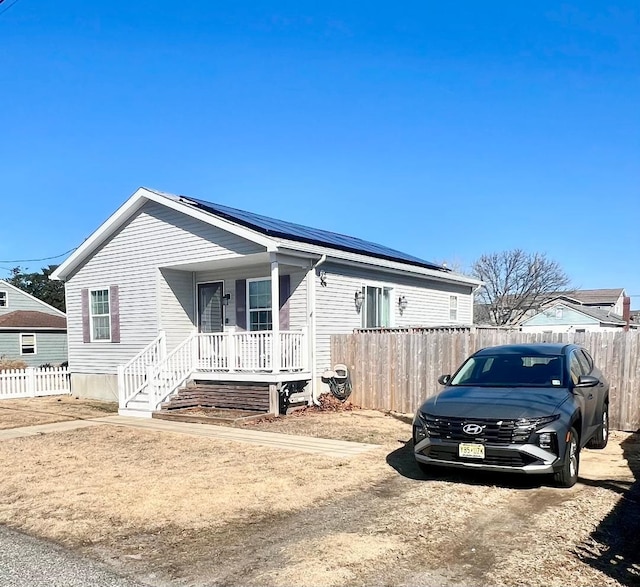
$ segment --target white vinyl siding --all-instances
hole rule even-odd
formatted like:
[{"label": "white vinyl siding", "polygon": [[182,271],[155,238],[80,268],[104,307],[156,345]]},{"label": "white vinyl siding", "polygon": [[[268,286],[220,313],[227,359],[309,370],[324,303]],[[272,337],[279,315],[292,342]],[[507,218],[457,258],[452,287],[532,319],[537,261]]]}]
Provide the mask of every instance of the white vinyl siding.
[{"label": "white vinyl siding", "polygon": [[[148,202],[114,235],[67,280],[66,287],[67,296],[70,369],[78,373],[115,373],[117,366],[126,362],[156,337],[160,328],[160,308],[167,303],[174,309],[180,304],[186,304],[176,317],[167,319],[175,334],[184,327],[184,317],[193,311],[194,294],[169,302],[171,286],[175,286],[182,297],[186,281],[194,279],[192,272],[184,272],[185,279],[172,280],[176,273],[162,275],[159,268],[182,263],[239,258],[245,255],[262,252],[263,247],[154,202]],[[82,344],[81,292],[82,288],[95,289],[105,283],[114,284],[119,286],[120,344],[110,346]]]},{"label": "white vinyl siding", "polygon": [[[320,376],[325,370],[330,368],[330,335],[335,334],[347,334],[362,327],[362,316],[357,312],[354,300],[356,291],[362,291],[363,284],[372,283],[392,289],[392,296],[390,300],[391,322],[395,327],[412,326],[437,326],[450,324],[450,295],[457,295],[458,323],[470,324],[472,319],[472,291],[470,286],[449,284],[432,280],[388,273],[329,263],[325,263],[322,267],[326,272],[326,287],[322,287],[316,277],[317,338],[316,343],[316,376]],[[398,299],[403,296],[407,299],[407,305],[401,315],[398,305]]]},{"label": "white vinyl siding", "polygon": [[196,322],[194,273],[190,272],[167,269],[161,269],[159,278],[160,314],[160,322],[159,327],[166,333],[167,349],[170,351],[189,336],[196,328]]}]

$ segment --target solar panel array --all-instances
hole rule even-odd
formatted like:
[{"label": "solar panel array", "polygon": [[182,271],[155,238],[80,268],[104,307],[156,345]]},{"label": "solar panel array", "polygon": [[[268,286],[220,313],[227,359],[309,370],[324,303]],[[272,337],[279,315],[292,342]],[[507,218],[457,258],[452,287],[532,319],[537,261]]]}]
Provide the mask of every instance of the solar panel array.
[{"label": "solar panel array", "polygon": [[193,204],[206,211],[269,236],[283,238],[300,242],[331,247],[340,250],[368,255],[383,259],[402,262],[422,267],[446,271],[447,269],[439,265],[372,242],[341,234],[309,227],[264,216],[222,205],[186,197],[181,199],[184,203]]}]

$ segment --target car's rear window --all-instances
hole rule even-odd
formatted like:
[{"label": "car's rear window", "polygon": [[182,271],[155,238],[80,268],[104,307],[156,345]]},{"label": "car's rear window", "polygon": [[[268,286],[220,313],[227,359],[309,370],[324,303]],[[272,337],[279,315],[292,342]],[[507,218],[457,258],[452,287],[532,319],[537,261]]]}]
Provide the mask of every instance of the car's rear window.
[{"label": "car's rear window", "polygon": [[563,356],[499,354],[497,355],[483,355],[469,358],[452,378],[450,385],[508,386],[518,387],[527,386],[548,386],[563,387]]}]

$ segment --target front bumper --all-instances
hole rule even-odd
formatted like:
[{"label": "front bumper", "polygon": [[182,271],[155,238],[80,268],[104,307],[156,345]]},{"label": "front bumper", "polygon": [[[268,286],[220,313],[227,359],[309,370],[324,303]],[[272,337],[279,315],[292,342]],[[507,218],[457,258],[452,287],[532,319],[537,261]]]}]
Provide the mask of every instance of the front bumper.
[{"label": "front bumper", "polygon": [[465,458],[458,456],[458,442],[426,438],[414,445],[414,453],[416,460],[422,463],[447,467],[515,473],[534,474],[552,474],[562,464],[557,455],[532,444],[485,445],[485,459],[479,459]]}]

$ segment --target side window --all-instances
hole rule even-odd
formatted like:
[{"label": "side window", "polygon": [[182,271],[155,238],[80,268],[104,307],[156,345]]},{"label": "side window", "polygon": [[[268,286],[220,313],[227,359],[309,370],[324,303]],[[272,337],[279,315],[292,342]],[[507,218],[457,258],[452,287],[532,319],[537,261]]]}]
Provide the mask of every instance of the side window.
[{"label": "side window", "polygon": [[571,353],[570,362],[570,370],[571,380],[575,386],[578,382],[580,375],[584,374],[576,353],[575,351]]},{"label": "side window", "polygon": [[36,334],[28,334],[20,333],[20,346],[21,348],[20,355],[36,354]]},{"label": "side window", "polygon": [[7,299],[7,292],[5,291],[0,291],[0,307],[7,307],[8,304]]},{"label": "side window", "polygon": [[582,348],[581,352],[586,362],[588,367],[586,371],[586,374],[590,374],[593,369],[594,363],[593,359],[589,353],[583,349]]}]

